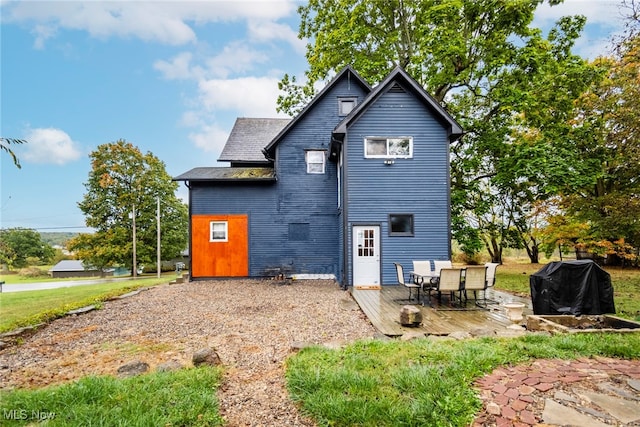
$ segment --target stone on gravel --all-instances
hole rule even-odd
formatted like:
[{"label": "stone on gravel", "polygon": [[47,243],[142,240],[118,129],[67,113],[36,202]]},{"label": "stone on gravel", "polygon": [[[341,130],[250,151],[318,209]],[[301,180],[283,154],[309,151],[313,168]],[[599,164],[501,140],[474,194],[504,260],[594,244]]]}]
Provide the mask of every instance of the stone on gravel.
[{"label": "stone on gravel", "polygon": [[130,377],[138,375],[145,373],[149,371],[149,365],[142,361],[136,360],[121,366],[117,369],[118,376],[123,377]]},{"label": "stone on gravel", "polygon": [[483,337],[494,336],[496,335],[496,331],[494,329],[486,328],[476,328],[478,329],[474,329],[469,332],[472,337]]},{"label": "stone on gravel", "polygon": [[421,332],[405,332],[400,338],[401,341],[410,341],[414,339],[423,338],[426,336],[425,333]]},{"label": "stone on gravel", "polygon": [[472,337],[471,334],[465,331],[455,331],[447,335],[451,338],[458,340],[462,340],[467,339]]},{"label": "stone on gravel", "polygon": [[183,366],[180,362],[173,360],[165,362],[159,365],[158,365],[156,370],[159,372],[168,372],[175,371],[179,370],[183,368]]},{"label": "stone on gravel", "polygon": [[203,365],[212,366],[218,366],[222,364],[222,362],[218,354],[215,349],[209,348],[206,348],[199,350],[194,353],[192,359],[194,366],[199,366]]},{"label": "stone on gravel", "polygon": [[91,305],[83,307],[73,310],[67,312],[67,315],[77,315],[87,313],[96,309],[96,305]]}]

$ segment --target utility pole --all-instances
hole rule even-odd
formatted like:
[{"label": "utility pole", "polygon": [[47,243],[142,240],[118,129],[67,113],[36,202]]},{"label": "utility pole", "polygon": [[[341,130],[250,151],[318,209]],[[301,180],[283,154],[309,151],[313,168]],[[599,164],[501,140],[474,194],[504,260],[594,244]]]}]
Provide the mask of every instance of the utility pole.
[{"label": "utility pole", "polygon": [[157,278],[161,278],[161,228],[160,205],[160,195],[157,198]]},{"label": "utility pole", "polygon": [[133,263],[132,268],[133,278],[135,279],[137,276],[137,266],[136,243],[136,213],[135,204],[133,204],[132,215],[132,221],[133,233],[132,231],[133,239],[133,245],[132,249],[133,255]]}]

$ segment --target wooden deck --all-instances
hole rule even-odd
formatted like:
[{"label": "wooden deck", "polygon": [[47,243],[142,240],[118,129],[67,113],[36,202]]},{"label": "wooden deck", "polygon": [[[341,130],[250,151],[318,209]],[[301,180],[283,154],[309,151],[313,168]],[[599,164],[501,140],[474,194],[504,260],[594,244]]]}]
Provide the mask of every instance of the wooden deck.
[{"label": "wooden deck", "polygon": [[[464,308],[455,308],[448,306],[445,298],[443,305],[438,305],[436,299],[432,298],[433,307],[423,306],[415,301],[415,293],[413,302],[408,300],[408,290],[400,286],[384,286],[379,289],[359,289],[351,288],[350,291],[355,300],[374,326],[383,334],[389,336],[399,336],[406,333],[417,332],[424,333],[428,335],[447,335],[453,332],[460,331],[469,332],[480,329],[487,329],[494,330],[498,336],[511,330],[506,329],[511,323],[507,318],[501,304],[508,302],[521,302],[525,304],[524,315],[532,314],[532,306],[530,298],[526,299],[502,292],[491,290],[487,291],[487,298],[493,300],[498,303],[488,305],[488,309],[482,309],[476,306],[473,300],[469,300]],[[422,325],[418,327],[404,327],[399,322],[400,310],[403,305],[415,305],[421,309],[423,317]]]}]

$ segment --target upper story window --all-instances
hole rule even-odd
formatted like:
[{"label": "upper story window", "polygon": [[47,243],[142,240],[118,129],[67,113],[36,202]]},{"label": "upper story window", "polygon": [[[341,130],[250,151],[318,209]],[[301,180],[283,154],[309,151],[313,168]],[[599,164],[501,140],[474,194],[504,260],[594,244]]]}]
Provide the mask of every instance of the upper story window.
[{"label": "upper story window", "polygon": [[349,114],[355,107],[357,103],[357,98],[353,97],[345,98],[347,97],[343,98],[338,98],[338,110],[339,116],[345,116]]},{"label": "upper story window", "polygon": [[210,242],[228,242],[228,221],[210,221]]},{"label": "upper story window", "polygon": [[411,158],[413,155],[413,137],[366,137],[364,141],[364,146],[365,158]]},{"label": "upper story window", "polygon": [[307,150],[305,153],[305,157],[307,168],[307,174],[325,174],[325,150]]}]

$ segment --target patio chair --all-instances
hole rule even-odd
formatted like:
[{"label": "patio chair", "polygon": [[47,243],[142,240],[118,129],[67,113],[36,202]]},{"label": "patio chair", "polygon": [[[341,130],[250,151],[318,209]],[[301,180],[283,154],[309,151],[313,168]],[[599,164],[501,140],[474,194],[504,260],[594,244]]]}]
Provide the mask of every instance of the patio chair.
[{"label": "patio chair", "polygon": [[434,275],[439,277],[441,269],[446,268],[452,268],[452,262],[449,260],[435,260],[434,263]]},{"label": "patio chair", "polygon": [[[465,268],[465,278],[464,289],[465,303],[468,297],[467,291],[473,291],[475,304],[486,309],[487,303],[486,295],[487,283],[486,279],[487,267],[485,266],[469,266]],[[483,301],[484,305],[480,305],[478,297],[478,292],[483,291]]]},{"label": "patio chair", "polygon": [[487,288],[492,287],[494,286],[495,282],[495,276],[497,268],[500,265],[497,263],[487,263],[486,262],[485,267],[487,267],[486,278]]},{"label": "patio chair", "polygon": [[459,268],[442,268],[440,271],[440,276],[436,288],[437,289],[440,301],[443,292],[448,292],[450,295],[450,300],[453,305],[456,299],[456,292],[458,295],[458,299],[461,303],[463,290],[462,273],[463,269]]},{"label": "patio chair", "polygon": [[404,271],[402,265],[398,263],[394,263],[396,268],[397,278],[398,284],[403,286],[409,289],[409,301],[413,300],[412,299],[412,292],[414,289],[417,290],[417,300],[420,301],[420,293],[421,285],[414,283],[409,283],[405,282],[404,277]]},{"label": "patio chair", "polygon": [[430,306],[431,291],[436,288],[435,282],[431,280],[436,276],[435,271],[431,269],[431,260],[424,260],[422,261],[413,261],[413,271],[411,275],[411,278],[414,283],[421,285],[421,289],[423,293],[423,304],[424,306],[425,291],[427,294],[427,301]]}]

